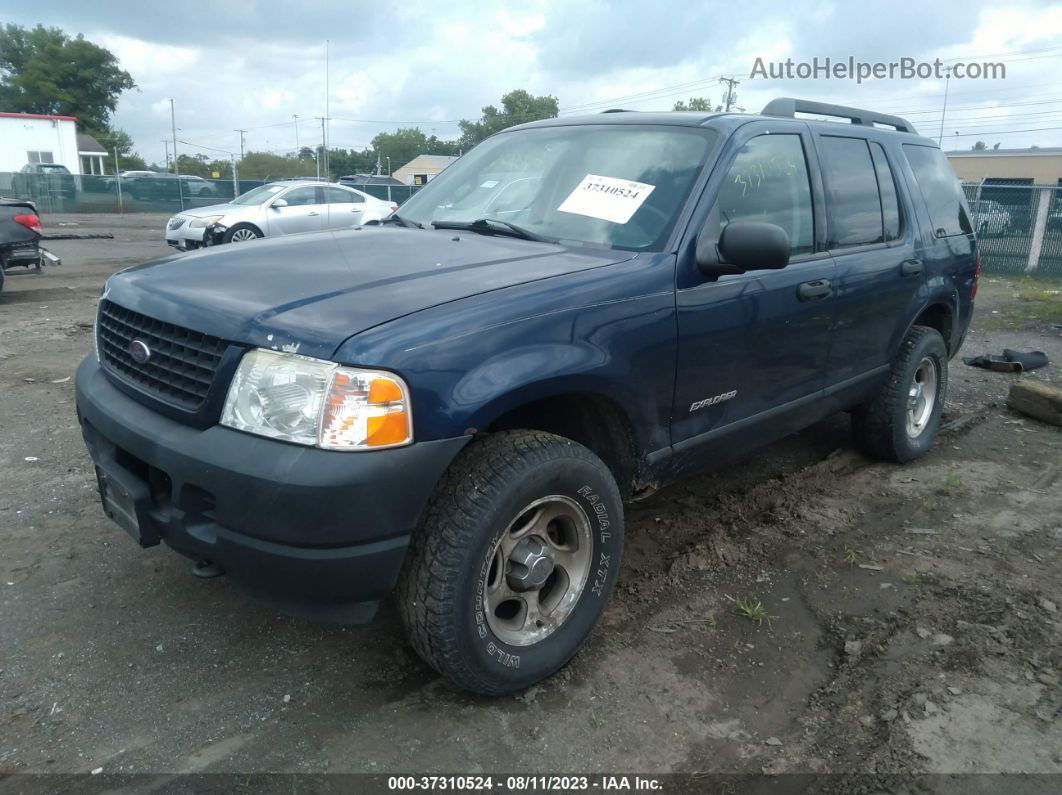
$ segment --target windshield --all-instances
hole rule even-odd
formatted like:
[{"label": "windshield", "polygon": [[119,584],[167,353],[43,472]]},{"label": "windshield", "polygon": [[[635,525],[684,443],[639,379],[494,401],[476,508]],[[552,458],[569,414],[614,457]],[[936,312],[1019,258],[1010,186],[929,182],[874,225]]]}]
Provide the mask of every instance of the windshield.
[{"label": "windshield", "polygon": [[283,190],[289,186],[276,184],[267,184],[252,189],[234,199],[231,203],[238,205],[257,205]]},{"label": "windshield", "polygon": [[577,125],[512,131],[487,139],[436,177],[398,210],[402,219],[422,225],[464,223],[487,219],[513,224],[534,235],[576,245],[585,244],[632,250],[660,250],[665,244],[679,212],[707,158],[716,133],[701,128],[600,125]]}]

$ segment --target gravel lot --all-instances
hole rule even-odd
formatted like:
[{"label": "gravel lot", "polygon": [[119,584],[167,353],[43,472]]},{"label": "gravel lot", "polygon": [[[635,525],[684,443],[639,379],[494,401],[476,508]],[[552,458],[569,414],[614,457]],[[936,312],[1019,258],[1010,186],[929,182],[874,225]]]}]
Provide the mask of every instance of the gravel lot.
[{"label": "gravel lot", "polygon": [[[143,552],[101,514],[91,467],[74,416],[72,375],[79,360],[92,351],[91,324],[102,280],[119,268],[169,253],[161,240],[165,216],[49,216],[45,228],[52,233],[114,233],[114,239],[49,243],[64,263],[39,275],[11,276],[0,304],[0,772],[412,772],[636,770],[650,772],[1062,772],[1062,431],[1010,412],[1002,403],[1013,377],[953,364],[945,430],[931,455],[905,468],[872,462],[849,451],[847,417],[839,416],[724,469],[666,489],[629,509],[625,568],[615,598],[589,645],[561,674],[517,697],[489,700],[457,692],[420,662],[404,641],[392,604],[363,628],[322,627],[283,617],[247,598],[223,578],[205,581],[190,576],[190,563],[161,546]],[[1045,350],[1053,365],[1028,377],[1062,382],[1061,284],[1034,286],[986,279],[965,356],[1010,347]],[[760,624],[739,613],[735,600],[761,601],[769,617]]]}]

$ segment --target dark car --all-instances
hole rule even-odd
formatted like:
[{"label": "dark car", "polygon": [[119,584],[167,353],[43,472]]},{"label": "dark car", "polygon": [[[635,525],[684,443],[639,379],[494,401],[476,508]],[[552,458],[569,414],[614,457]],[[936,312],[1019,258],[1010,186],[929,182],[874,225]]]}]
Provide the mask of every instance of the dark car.
[{"label": "dark car", "polygon": [[74,177],[66,166],[53,163],[25,164],[12,178],[12,189],[16,197],[28,199],[38,202],[54,202],[58,200],[71,201],[75,199],[77,194],[77,184]]},{"label": "dark car", "polygon": [[[941,150],[900,118],[837,106],[776,99],[760,115],[616,112],[523,124],[487,139],[433,180],[380,226],[286,237],[163,259],[114,275],[105,286],[97,317],[97,350],[76,373],[78,414],[108,514],[144,547],[163,542],[195,561],[200,575],[226,574],[287,612],[325,620],[366,621],[393,591],[413,646],[432,666],[469,690],[496,695],[525,688],[568,663],[597,623],[620,572],[626,502],[841,411],[850,411],[856,444],[872,456],[903,463],[926,453],[939,427],[949,367],[970,323],[979,272],[977,246],[958,184]],[[497,218],[478,197],[485,183],[518,173],[521,181]],[[846,124],[798,119],[798,112],[842,117]]]},{"label": "dark car", "polygon": [[0,292],[3,288],[6,272],[9,268],[22,267],[40,268],[41,252],[39,245],[42,229],[41,222],[34,203],[27,201],[0,198]]},{"label": "dark car", "polygon": [[163,172],[134,172],[129,175],[121,177],[122,190],[127,192],[130,197],[139,201],[178,201],[183,193],[184,198],[212,198],[220,195],[216,184],[201,177],[190,175],[179,175]]}]

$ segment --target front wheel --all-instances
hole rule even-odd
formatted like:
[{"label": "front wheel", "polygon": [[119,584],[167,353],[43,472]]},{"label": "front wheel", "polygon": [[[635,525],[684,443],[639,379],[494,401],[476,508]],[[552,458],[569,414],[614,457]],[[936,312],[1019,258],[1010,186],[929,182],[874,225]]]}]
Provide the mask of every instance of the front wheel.
[{"label": "front wheel", "polygon": [[889,379],[875,398],[853,412],[853,430],[857,446],[873,457],[902,463],[915,459],[929,450],[939,426],[948,383],[948,357],[943,338],[937,330],[915,325],[907,334],[893,363]]},{"label": "front wheel", "polygon": [[602,614],[619,572],[623,538],[623,514],[619,490],[608,468],[590,450],[568,439],[537,431],[506,431],[472,442],[454,463],[432,497],[424,524],[415,536],[399,585],[400,612],[412,645],[424,660],[464,689],[489,696],[519,691],[552,674],[572,659]]},{"label": "front wheel", "polygon": [[222,238],[222,243],[235,243],[246,242],[263,237],[263,234],[255,227],[249,224],[237,224],[225,231]]}]

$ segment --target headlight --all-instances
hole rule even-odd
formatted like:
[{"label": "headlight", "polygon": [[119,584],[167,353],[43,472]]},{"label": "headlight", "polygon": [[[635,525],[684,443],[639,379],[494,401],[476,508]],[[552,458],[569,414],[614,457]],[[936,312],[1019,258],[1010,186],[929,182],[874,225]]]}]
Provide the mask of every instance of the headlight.
[{"label": "headlight", "polygon": [[221,215],[199,218],[192,220],[189,225],[192,228],[202,228],[210,226],[221,220],[225,216]]},{"label": "headlight", "polygon": [[412,423],[408,388],[398,376],[385,372],[350,368],[314,358],[256,348],[243,356],[228,392],[220,424],[239,430],[296,443],[334,450],[354,450],[377,449],[404,445],[412,442]]}]

